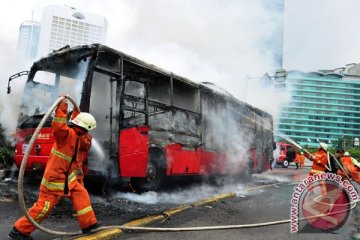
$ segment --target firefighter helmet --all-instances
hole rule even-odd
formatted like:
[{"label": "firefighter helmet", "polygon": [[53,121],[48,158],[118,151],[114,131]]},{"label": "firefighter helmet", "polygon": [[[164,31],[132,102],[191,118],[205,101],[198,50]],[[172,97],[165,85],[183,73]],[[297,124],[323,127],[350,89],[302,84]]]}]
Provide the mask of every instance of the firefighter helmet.
[{"label": "firefighter helmet", "polygon": [[345,156],[350,156],[349,152],[345,152],[344,155]]},{"label": "firefighter helmet", "polygon": [[326,152],[328,148],[328,147],[326,143],[320,142],[319,144],[319,148],[321,148],[325,150]]},{"label": "firefighter helmet", "polygon": [[96,121],[94,117],[90,114],[85,112],[82,112],[79,114],[73,119],[70,122],[77,126],[81,127],[87,130],[91,130],[96,128]]}]

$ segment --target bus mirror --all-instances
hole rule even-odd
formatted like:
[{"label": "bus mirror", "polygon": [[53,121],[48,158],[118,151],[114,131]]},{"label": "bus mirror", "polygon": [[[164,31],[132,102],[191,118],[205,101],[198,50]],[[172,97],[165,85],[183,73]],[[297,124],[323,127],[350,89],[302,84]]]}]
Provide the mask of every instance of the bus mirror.
[{"label": "bus mirror", "polygon": [[28,75],[29,73],[29,71],[21,71],[21,72],[14,74],[13,75],[9,77],[7,90],[7,94],[10,94],[11,91],[10,82],[14,79],[24,75]]}]

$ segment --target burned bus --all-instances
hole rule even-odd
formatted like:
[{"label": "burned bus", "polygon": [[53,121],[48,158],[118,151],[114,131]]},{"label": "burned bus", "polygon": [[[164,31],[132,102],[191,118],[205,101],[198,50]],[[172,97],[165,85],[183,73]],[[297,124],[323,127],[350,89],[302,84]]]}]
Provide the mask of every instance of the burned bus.
[{"label": "burned bus", "polygon": [[[64,47],[35,62],[29,72],[21,72],[9,78],[8,92],[10,92],[10,81],[24,74],[28,75],[21,101],[17,129],[17,138],[15,158],[16,165],[20,166],[28,142],[44,114],[62,92],[71,96],[78,102],[81,111],[90,112],[96,119],[99,125],[91,133],[93,137],[93,146],[87,157],[86,172],[90,176],[103,176],[114,181],[129,181],[145,189],[157,189],[172,176],[214,175],[243,175],[249,178],[252,173],[258,173],[268,169],[273,158],[273,124],[271,115],[244,102],[238,100],[225,91],[219,89],[211,83],[196,83],[178,75],[164,70],[121,52],[99,44],[73,47]],[[27,162],[26,171],[41,171],[45,166],[54,141],[50,126],[52,118],[49,118],[36,140]]]}]

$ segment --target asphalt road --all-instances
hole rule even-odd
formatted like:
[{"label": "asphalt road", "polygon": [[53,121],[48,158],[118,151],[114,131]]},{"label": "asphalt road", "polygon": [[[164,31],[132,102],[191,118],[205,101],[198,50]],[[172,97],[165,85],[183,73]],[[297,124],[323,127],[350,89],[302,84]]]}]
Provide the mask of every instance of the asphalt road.
[{"label": "asphalt road", "polygon": [[[295,187],[300,179],[304,179],[309,169],[297,170],[292,167],[288,169],[277,168],[271,174],[267,174],[256,176],[256,179],[278,179],[279,184],[275,186],[269,185],[261,189],[262,183],[258,182],[258,189],[254,188],[248,193],[235,198],[225,199],[217,203],[207,205],[187,210],[176,216],[162,223],[153,224],[152,227],[186,227],[242,224],[268,222],[289,219],[290,211],[290,198],[293,192],[294,185]],[[360,230],[360,210],[358,206],[351,213],[345,225],[335,231],[328,233],[323,232],[315,233],[290,233],[290,224],[285,224],[255,228],[207,231],[198,232],[146,233],[141,233],[137,232],[127,233],[117,239],[142,239],[146,240],[177,239],[181,240],[188,239],[204,239],[209,240],[214,239],[272,239],[276,240],[283,239],[302,239],[306,240],[317,239],[351,239],[354,234]]]},{"label": "asphalt road", "polygon": [[[248,183],[227,182],[224,184],[215,186],[201,183],[196,183],[177,186],[176,189],[169,189],[165,192],[158,193],[150,192],[141,194],[129,193],[115,193],[111,196],[106,198],[96,195],[91,195],[92,203],[98,219],[104,225],[120,225],[135,219],[158,213],[166,209],[177,206],[183,203],[188,203],[222,193],[235,192],[237,197],[190,209],[172,217],[161,223],[152,224],[157,227],[184,227],[243,224],[282,220],[290,218],[290,200],[294,186],[307,176],[309,169],[297,170],[292,166],[287,169],[277,168],[273,171],[254,176],[252,182]],[[352,212],[344,226],[331,233],[304,233],[290,234],[290,224],[285,224],[256,228],[208,231],[200,232],[154,233],[147,232],[143,233],[132,232],[123,235],[117,239],[207,239],[304,239],[308,240],[321,238],[330,239],[350,239],[352,235],[360,229],[360,210],[358,206]],[[18,206],[16,195],[16,182],[0,182],[0,239],[6,239],[6,236],[12,225],[22,214]],[[78,230],[78,225],[72,214],[71,204],[67,201],[62,201],[44,222],[44,226],[58,230],[69,231]],[[29,207],[36,199],[38,186],[26,185],[25,198]],[[48,240],[58,237],[49,235],[36,230],[32,235],[37,240]]]}]

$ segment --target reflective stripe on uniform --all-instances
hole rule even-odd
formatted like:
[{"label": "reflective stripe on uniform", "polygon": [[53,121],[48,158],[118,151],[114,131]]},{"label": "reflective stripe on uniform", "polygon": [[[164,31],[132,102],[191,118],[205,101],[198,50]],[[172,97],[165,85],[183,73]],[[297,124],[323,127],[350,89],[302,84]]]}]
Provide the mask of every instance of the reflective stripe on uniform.
[{"label": "reflective stripe on uniform", "polygon": [[54,155],[64,159],[69,162],[71,162],[72,158],[73,157],[67,156],[67,155],[56,150],[57,149],[52,148],[51,151],[52,155],[53,153]]},{"label": "reflective stripe on uniform", "polygon": [[68,182],[70,183],[74,181],[76,179],[76,175],[74,171],[68,176]]},{"label": "reflective stripe on uniform", "polygon": [[66,123],[66,118],[54,117],[52,121],[55,122],[62,123]]},{"label": "reflective stripe on uniform", "polygon": [[318,170],[314,170],[312,168],[310,172],[318,174],[324,173],[324,171]]},{"label": "reflective stripe on uniform", "polygon": [[49,201],[45,201],[45,204],[40,214],[36,217],[35,221],[38,222],[43,216],[44,218],[44,215],[48,212],[50,207],[50,203]]},{"label": "reflective stripe on uniform", "polygon": [[83,215],[93,210],[91,206],[89,206],[85,208],[76,212],[77,216]]},{"label": "reflective stripe on uniform", "polygon": [[[64,182],[50,182],[44,177],[43,176],[41,183],[44,186],[48,189],[51,190],[60,190],[60,191],[64,190],[64,186],[65,186]],[[73,172],[69,175],[68,180],[68,182],[71,183],[76,179],[76,176],[74,172]]]}]

